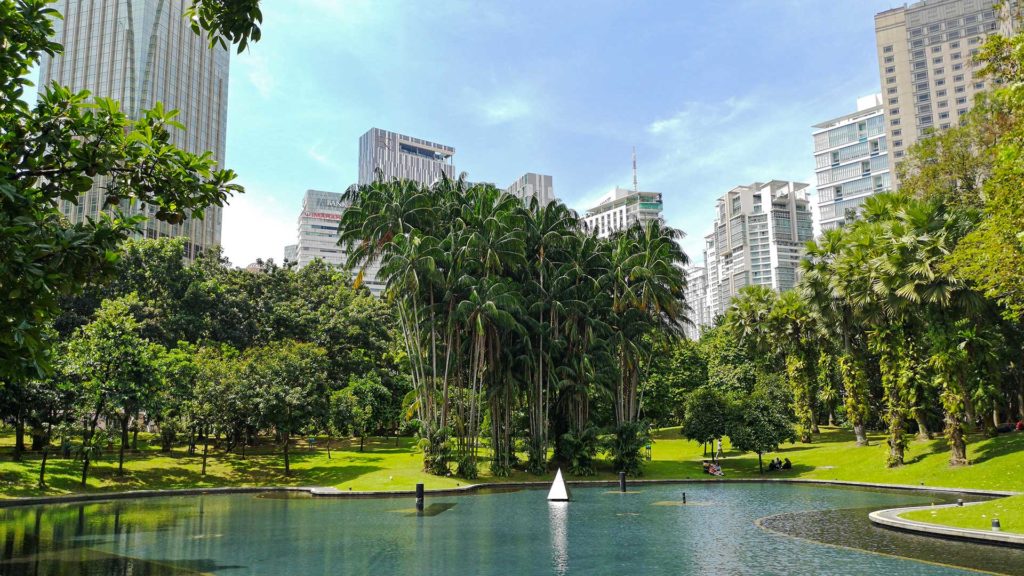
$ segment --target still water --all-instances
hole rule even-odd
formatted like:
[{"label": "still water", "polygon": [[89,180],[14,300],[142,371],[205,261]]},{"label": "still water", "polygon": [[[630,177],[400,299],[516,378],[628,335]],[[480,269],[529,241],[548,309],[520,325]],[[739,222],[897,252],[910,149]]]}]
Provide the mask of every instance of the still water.
[{"label": "still water", "polygon": [[814,486],[749,483],[637,486],[625,495],[606,488],[575,489],[573,503],[546,503],[544,491],[532,490],[428,498],[426,514],[416,515],[410,498],[345,500],[234,495],[192,496],[0,509],[0,575],[120,575],[253,574],[257,575],[426,574],[684,575],[689,574],[971,574],[967,568],[1024,575],[1024,551],[941,541],[905,535],[871,526],[866,519],[867,510],[940,501],[936,495]]}]

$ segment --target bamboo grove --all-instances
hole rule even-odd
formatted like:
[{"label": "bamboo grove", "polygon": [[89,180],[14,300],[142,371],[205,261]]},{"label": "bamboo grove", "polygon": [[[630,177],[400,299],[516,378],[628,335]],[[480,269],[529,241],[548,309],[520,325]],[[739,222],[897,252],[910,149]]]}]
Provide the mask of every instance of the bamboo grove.
[{"label": "bamboo grove", "polygon": [[866,428],[879,427],[887,430],[888,467],[904,464],[910,433],[926,439],[941,427],[948,443],[952,466],[968,464],[967,438],[970,431],[999,432],[1024,417],[1024,198],[1023,127],[1020,120],[1024,111],[1024,39],[993,36],[976,59],[981,75],[987,76],[996,88],[979,99],[960,125],[923,139],[898,167],[900,191],[869,197],[856,217],[842,228],[826,231],[808,246],[797,288],[779,295],[756,287],[746,287],[732,303],[724,324],[747,349],[758,353],[769,368],[785,372],[792,397],[792,406],[800,439],[808,443],[823,417],[841,413],[861,446],[867,442]]},{"label": "bamboo grove", "polygon": [[601,429],[611,432],[605,446],[618,470],[640,474],[640,452],[647,439],[640,390],[642,361],[651,354],[653,343],[676,337],[687,318],[682,267],[688,260],[676,242],[679,232],[656,222],[631,227],[605,240],[588,231],[575,213],[559,202],[526,205],[518,198],[485,184],[470,185],[463,178],[443,178],[430,187],[406,180],[380,181],[350,190],[339,230],[359,285],[367,265],[379,265],[378,278],[386,281],[386,297],[396,306],[414,390],[414,412],[421,425],[426,470],[446,474],[451,462],[460,476],[473,479],[486,455],[493,475],[509,475],[520,451],[527,455],[527,469],[542,474],[552,455],[580,474],[592,471]]}]

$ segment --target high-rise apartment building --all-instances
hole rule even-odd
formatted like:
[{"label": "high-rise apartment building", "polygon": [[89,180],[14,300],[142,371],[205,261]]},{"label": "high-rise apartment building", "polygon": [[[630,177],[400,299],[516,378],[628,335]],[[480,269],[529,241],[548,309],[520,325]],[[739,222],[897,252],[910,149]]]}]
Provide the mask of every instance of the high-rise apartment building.
[{"label": "high-rise apartment building", "polygon": [[888,150],[886,138],[885,115],[881,93],[857,99],[857,111],[816,125],[813,135],[820,224],[823,231],[839,227],[847,222],[856,214],[867,197],[892,188]]},{"label": "high-rise apartment building", "polygon": [[972,62],[972,58],[979,50],[987,35],[1000,30],[1008,33],[1013,25],[1010,19],[1000,21],[995,6],[998,0],[923,0],[913,4],[879,13],[875,18],[877,54],[887,127],[887,138],[894,167],[906,155],[908,148],[929,130],[947,128],[954,125],[972,106],[974,95],[986,88],[988,81],[974,77],[979,67]]},{"label": "high-rise apartment building", "polygon": [[372,128],[359,139],[359,164],[358,185],[370,184],[377,179],[377,171],[380,171],[384,180],[405,179],[417,181],[430,186],[444,174],[454,178],[454,167],[451,160],[456,150],[452,147],[377,128]]},{"label": "high-rise apartment building", "polygon": [[596,230],[599,236],[604,237],[638,222],[642,224],[651,221],[663,222],[662,213],[662,193],[638,191],[631,189],[616,187],[607,193],[595,207],[588,209],[583,219],[589,229]]},{"label": "high-rise apartment building", "polygon": [[[304,196],[302,210],[298,219],[298,241],[294,248],[294,259],[297,268],[301,268],[318,258],[333,266],[345,267],[347,263],[347,255],[338,242],[339,237],[338,226],[346,206],[341,193],[315,190],[307,190]],[[378,263],[370,263],[364,272],[363,283],[372,293],[379,296],[383,291],[385,285],[377,280]],[[291,246],[284,248],[287,260]]]},{"label": "high-rise apartment building", "polygon": [[[64,52],[52,57],[44,55],[41,61],[40,88],[54,81],[75,90],[90,90],[94,95],[116,99],[131,118],[160,102],[168,109],[179,109],[178,121],[186,127],[184,131],[174,131],[173,143],[195,154],[211,151],[218,164],[223,165],[225,151],[229,63],[229,53],[223,48],[210,48],[206,37],[193,32],[183,13],[191,0],[62,0],[54,6],[63,14],[63,19],[54,20],[55,40],[64,46]],[[144,224],[145,237],[187,237],[186,255],[191,258],[209,246],[221,244],[221,208],[211,207],[205,211],[205,219],[190,218],[175,226],[151,218]],[[73,223],[97,216],[104,207],[106,179],[96,178],[92,189],[80,197],[77,205],[62,201],[61,210]],[[120,208],[128,214],[153,214],[153,209],[125,203]]]},{"label": "high-rise apartment building", "polygon": [[714,320],[709,303],[709,288],[707,270],[704,266],[691,265],[684,268],[687,285],[684,294],[685,301],[689,308],[688,318],[691,322],[684,326],[684,332],[687,338],[693,340],[698,340],[703,329],[712,324]]},{"label": "high-rise apartment building", "polygon": [[533,173],[526,173],[505,189],[509,194],[517,196],[525,202],[530,198],[536,197],[541,206],[546,205],[555,199],[553,188],[553,180],[552,176]]},{"label": "high-rise apartment building", "polygon": [[813,221],[805,183],[775,180],[765,183],[758,182],[732,189],[717,201],[713,232],[705,237],[704,255],[707,272],[710,315],[725,313],[731,299],[744,286],[759,285],[782,291],[793,288],[797,282],[799,262],[804,250],[804,243],[813,238]]}]

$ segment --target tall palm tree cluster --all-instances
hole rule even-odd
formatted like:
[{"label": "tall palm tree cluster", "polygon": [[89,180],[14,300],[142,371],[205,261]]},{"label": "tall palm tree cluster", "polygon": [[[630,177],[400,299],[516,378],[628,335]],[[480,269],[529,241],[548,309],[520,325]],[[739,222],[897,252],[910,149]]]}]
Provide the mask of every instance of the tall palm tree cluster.
[{"label": "tall palm tree cluster", "polygon": [[681,233],[657,222],[634,226],[603,240],[587,230],[575,212],[556,201],[546,205],[523,201],[488,184],[467,184],[464,176],[454,179],[443,177],[430,187],[406,180],[379,181],[350,190],[345,200],[350,204],[339,225],[340,239],[359,284],[368,265],[379,264],[378,278],[386,283],[385,296],[396,304],[414,390],[410,411],[419,421],[427,471],[444,474],[454,462],[458,475],[474,478],[484,454],[489,455],[492,474],[510,475],[519,454],[525,452],[527,469],[537,474],[547,469],[550,454],[581,472],[591,471],[599,424],[613,432],[609,447],[617,469],[637,474],[646,430],[640,419],[642,400],[639,390],[641,364],[658,340],[678,337],[688,309],[684,300],[686,256],[676,242]]},{"label": "tall palm tree cluster", "polygon": [[978,211],[950,207],[938,199],[924,199],[905,193],[887,193],[867,199],[861,217],[844,228],[826,231],[818,240],[809,243],[798,288],[776,295],[767,289],[747,288],[732,303],[726,322],[744,344],[767,354],[768,361],[783,366],[792,394],[792,404],[801,440],[810,442],[818,424],[842,400],[841,410],[861,445],[867,444],[866,427],[875,423],[887,430],[889,448],[887,463],[890,467],[903,465],[910,431],[928,439],[937,422],[944,428],[953,466],[967,464],[966,430],[977,427],[994,431],[1006,419],[1024,416],[1020,349],[1024,336],[1021,324],[1000,316],[1000,309],[951,269],[947,260],[959,241],[979,223]]}]

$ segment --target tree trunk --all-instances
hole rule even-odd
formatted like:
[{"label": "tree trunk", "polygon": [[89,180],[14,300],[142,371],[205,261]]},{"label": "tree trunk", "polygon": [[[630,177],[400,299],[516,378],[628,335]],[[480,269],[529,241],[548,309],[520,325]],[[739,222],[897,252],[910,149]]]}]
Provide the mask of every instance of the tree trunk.
[{"label": "tree trunk", "polygon": [[133,452],[138,452],[138,438],[139,432],[138,425],[140,424],[136,421],[136,426],[132,434],[132,448]]},{"label": "tree trunk", "polygon": [[966,445],[963,426],[957,415],[946,412],[946,418],[947,434],[951,451],[950,464],[953,466],[961,466],[967,464],[966,449]]},{"label": "tree trunk", "polygon": [[364,451],[364,439],[365,437],[362,433],[360,436],[360,446],[359,451],[362,452]]},{"label": "tree trunk", "polygon": [[80,483],[82,487],[86,486],[87,477],[87,473],[89,466],[89,452],[87,451],[83,456],[83,462],[81,479]]},{"label": "tree trunk", "polygon": [[853,427],[856,439],[856,446],[860,447],[869,445],[868,438],[867,440],[864,423],[860,422],[858,418],[854,423]]},{"label": "tree trunk", "polygon": [[830,407],[828,413],[828,427],[836,427],[835,416],[835,412],[834,407]]},{"label": "tree trunk", "polygon": [[13,455],[13,461],[20,461],[22,453],[25,451],[25,429],[23,420],[19,417],[16,421],[15,426],[15,445]]},{"label": "tree trunk", "polygon": [[283,435],[284,437],[284,458],[285,472],[285,476],[290,476],[289,448],[289,440],[290,434],[287,433]]},{"label": "tree trunk", "polygon": [[329,461],[331,458],[331,445],[330,447],[331,440],[331,436],[327,434],[326,441],[326,446],[327,454]]},{"label": "tree trunk", "polygon": [[933,436],[928,427],[921,409],[914,409],[914,416],[918,427],[917,438],[920,441],[932,440]]},{"label": "tree trunk", "polygon": [[763,466],[762,453],[758,451],[759,467],[759,472],[762,476],[763,474]]},{"label": "tree trunk", "polygon": [[125,416],[121,422],[121,439],[119,449],[119,455],[118,476],[123,476],[124,454],[129,435],[128,433],[129,417]]},{"label": "tree trunk", "polygon": [[1021,390],[1018,391],[1017,396],[1017,404],[1018,412],[1020,419],[1024,420],[1024,382],[1021,385]]},{"label": "tree trunk", "polygon": [[208,447],[209,441],[208,434],[203,434],[203,445],[202,462],[201,475],[205,477],[207,467]]},{"label": "tree trunk", "polygon": [[969,395],[965,395],[964,400],[964,405],[967,418],[966,427],[968,431],[977,429],[978,419],[976,415],[975,409]]},{"label": "tree trunk", "polygon": [[49,446],[44,446],[42,450],[42,457],[40,465],[39,480],[39,488],[46,488],[45,479],[45,474],[47,459],[48,458]]}]

